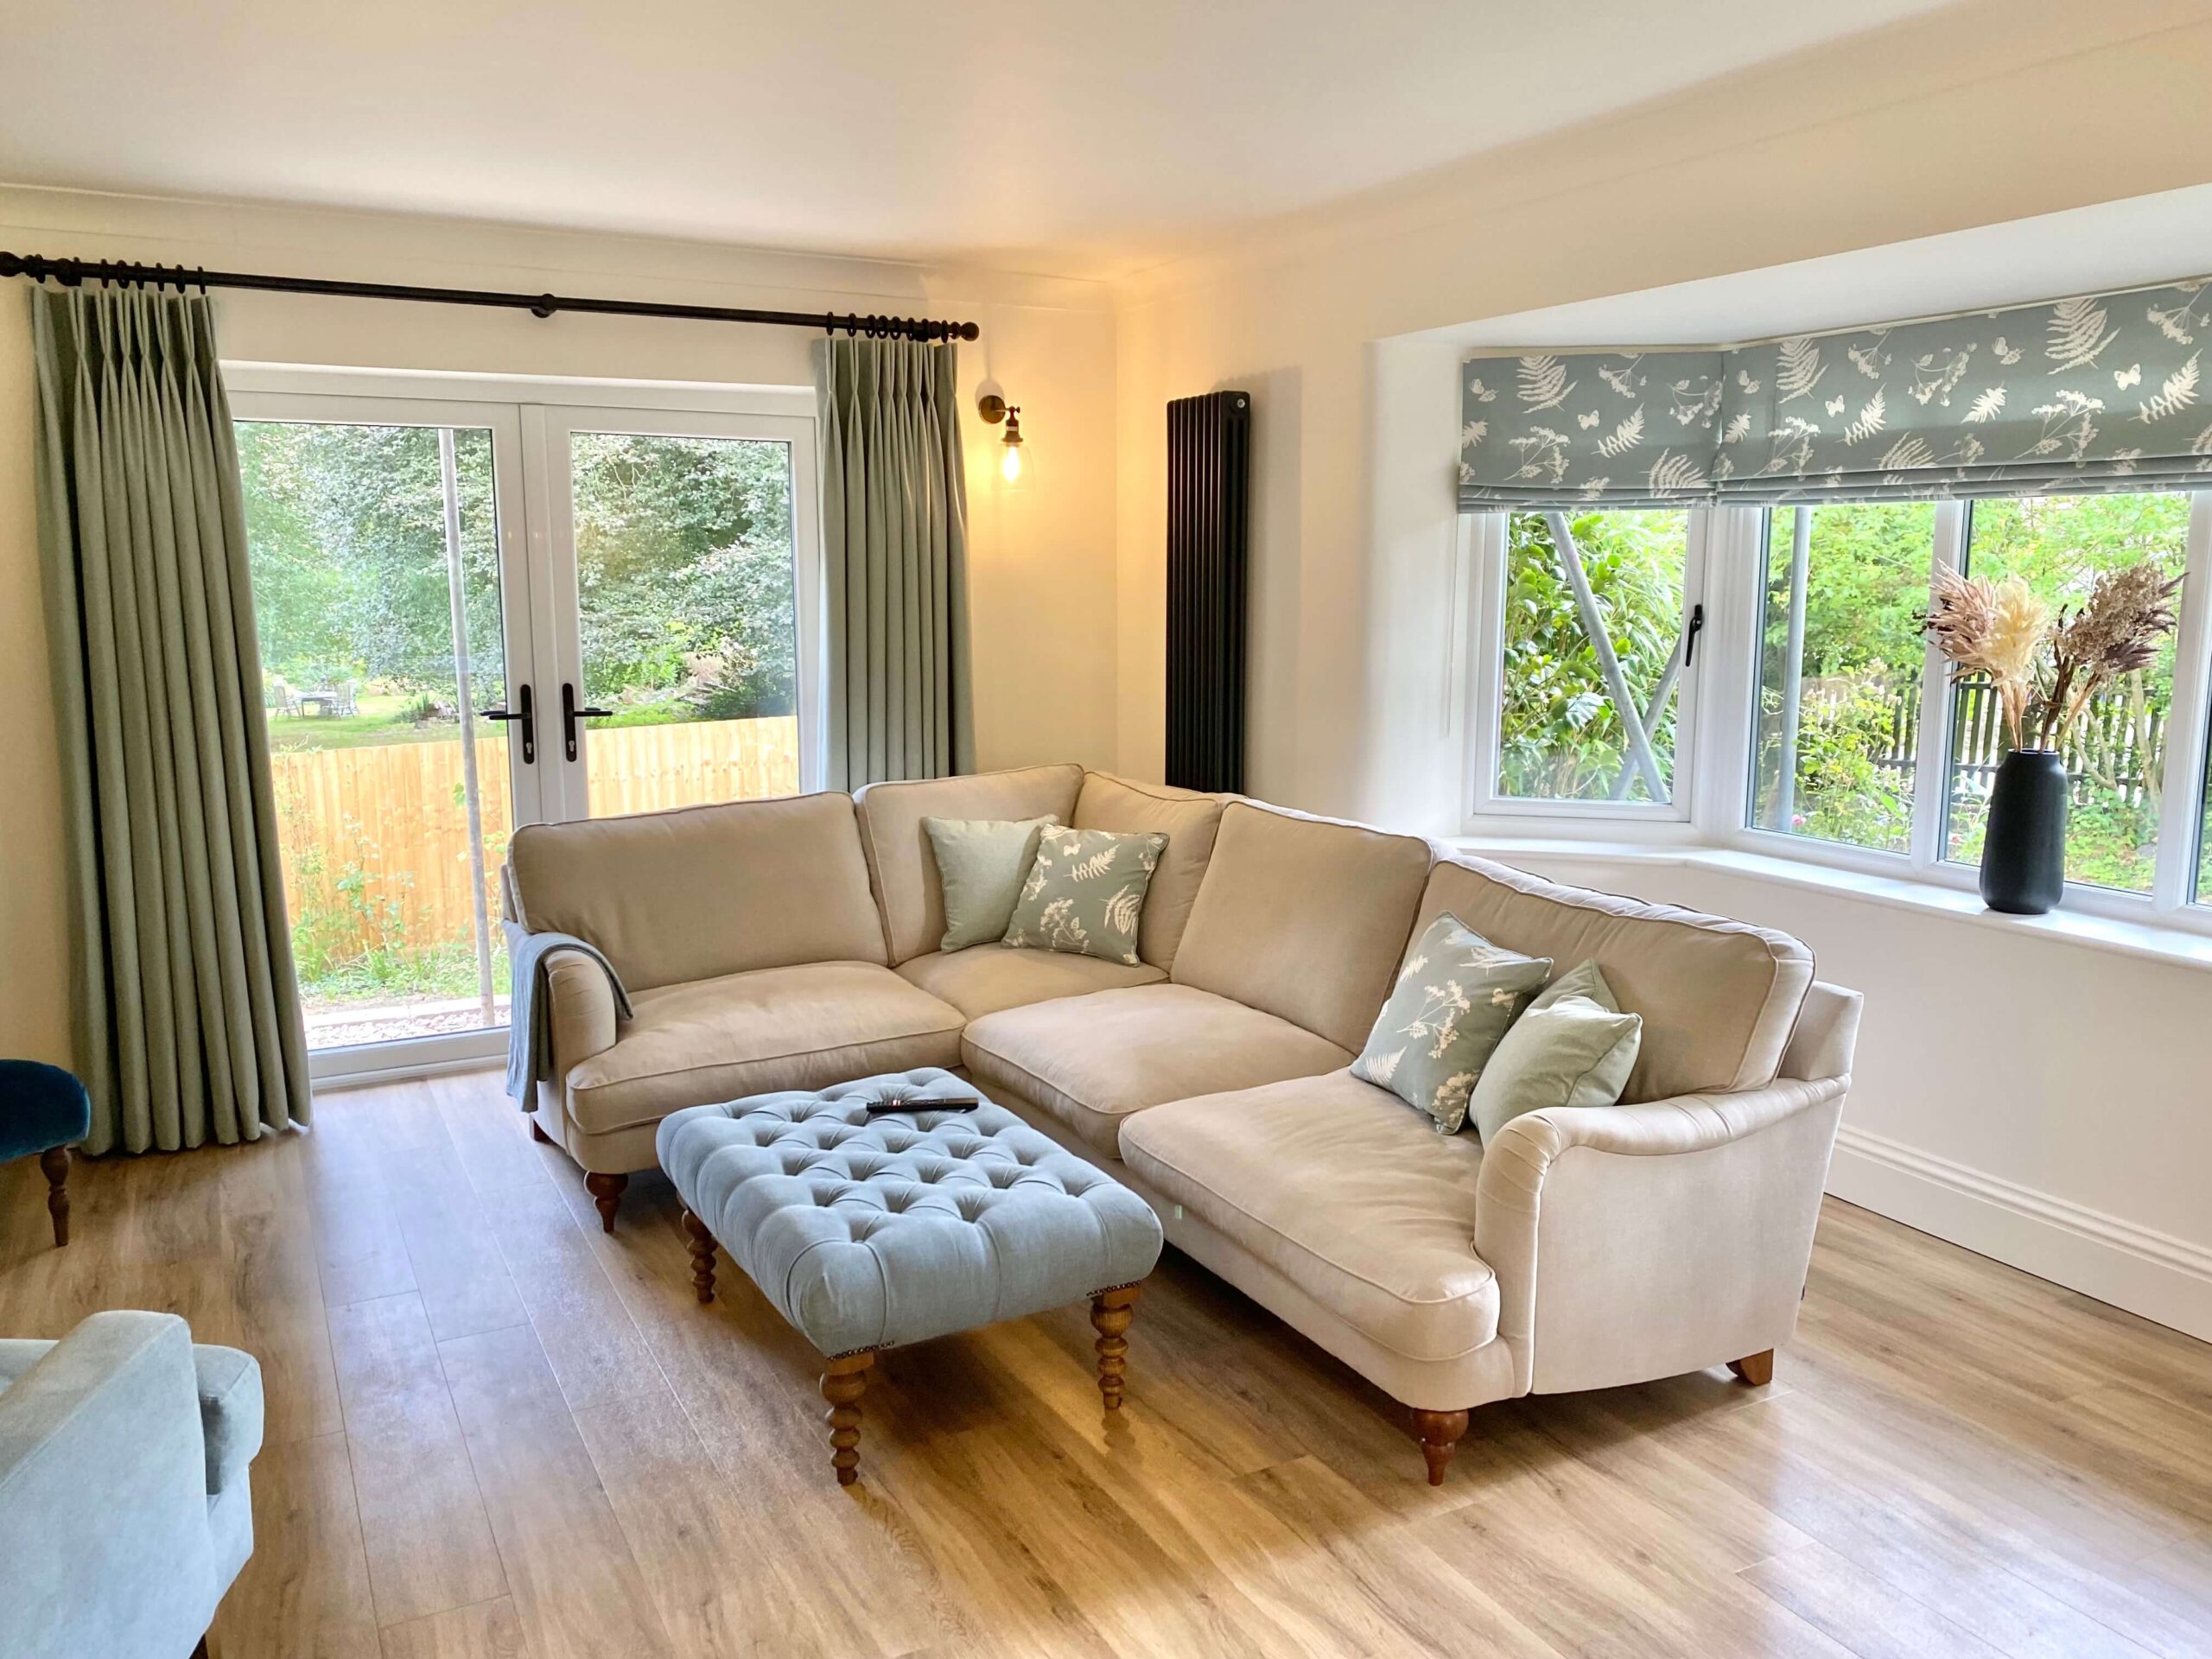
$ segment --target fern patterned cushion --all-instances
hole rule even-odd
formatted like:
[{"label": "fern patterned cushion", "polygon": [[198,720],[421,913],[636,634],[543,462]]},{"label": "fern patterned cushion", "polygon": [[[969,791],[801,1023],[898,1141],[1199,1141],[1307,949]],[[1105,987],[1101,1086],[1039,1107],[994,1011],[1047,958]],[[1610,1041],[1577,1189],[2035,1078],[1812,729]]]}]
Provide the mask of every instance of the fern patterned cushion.
[{"label": "fern patterned cushion", "polygon": [[1137,933],[1148,884],[1170,838],[1163,833],[1124,833],[1048,826],[1041,830],[1037,853],[1001,942],[1006,945],[1090,956],[1128,965],[1138,964]]},{"label": "fern patterned cushion", "polygon": [[1398,980],[1351,1071],[1357,1077],[1389,1089],[1430,1117],[1439,1134],[1456,1134],[1465,1123],[1471,1092],[1503,1036],[1551,976],[1552,961],[1523,956],[1489,943],[1450,914],[1440,915],[1421,935],[1405,960]]}]

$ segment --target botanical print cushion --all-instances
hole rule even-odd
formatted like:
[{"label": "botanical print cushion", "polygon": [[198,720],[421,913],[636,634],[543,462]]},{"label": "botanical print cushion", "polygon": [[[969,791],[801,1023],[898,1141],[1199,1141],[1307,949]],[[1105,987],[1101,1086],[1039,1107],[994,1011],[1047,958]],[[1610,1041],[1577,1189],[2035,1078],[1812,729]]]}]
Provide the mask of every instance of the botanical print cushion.
[{"label": "botanical print cushion", "polygon": [[1552,963],[1494,946],[1448,914],[1439,917],[1425,930],[1402,968],[1398,982],[1351,1070],[1356,1077],[1389,1089],[1430,1116],[1438,1133],[1456,1133],[1465,1122],[1471,1095],[1503,1035],[1549,977]]},{"label": "botanical print cushion", "polygon": [[1485,1144],[1516,1116],[1550,1107],[1617,1104],[1639,1052],[1643,1023],[1640,1014],[1622,1012],[1595,961],[1582,963],[1545,989],[1503,1037],[1474,1089],[1468,1112]]},{"label": "botanical print cushion", "polygon": [[1059,822],[1056,814],[1020,821],[947,819],[925,816],[921,824],[931,843],[938,873],[946,923],[939,950],[948,951],[999,940],[1004,934],[1025,879],[1033,864],[1040,830]]},{"label": "botanical print cushion", "polygon": [[1147,888],[1169,838],[1162,833],[1125,834],[1049,826],[1040,831],[1037,852],[1003,937],[1004,944],[1090,956],[1130,965],[1138,963],[1136,941]]}]

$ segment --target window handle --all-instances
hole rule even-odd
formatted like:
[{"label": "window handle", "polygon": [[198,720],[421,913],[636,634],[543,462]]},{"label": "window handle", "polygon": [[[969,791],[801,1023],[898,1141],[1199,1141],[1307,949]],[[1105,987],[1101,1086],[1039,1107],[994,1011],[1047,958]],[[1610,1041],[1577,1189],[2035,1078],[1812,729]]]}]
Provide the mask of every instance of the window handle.
[{"label": "window handle", "polygon": [[611,716],[613,711],[598,708],[576,706],[574,683],[563,682],[563,714],[566,758],[572,762],[577,760],[579,752],[578,735],[578,721],[583,718]]},{"label": "window handle", "polygon": [[511,710],[504,707],[482,709],[480,713],[483,718],[499,721],[520,721],[521,727],[522,758],[525,764],[534,764],[536,758],[536,735],[532,686],[525,682],[518,687],[518,709]]},{"label": "window handle", "polygon": [[1693,663],[1698,637],[1704,626],[1704,608],[1701,603],[1694,605],[1688,622],[1683,652],[1683,667],[1687,670]]}]

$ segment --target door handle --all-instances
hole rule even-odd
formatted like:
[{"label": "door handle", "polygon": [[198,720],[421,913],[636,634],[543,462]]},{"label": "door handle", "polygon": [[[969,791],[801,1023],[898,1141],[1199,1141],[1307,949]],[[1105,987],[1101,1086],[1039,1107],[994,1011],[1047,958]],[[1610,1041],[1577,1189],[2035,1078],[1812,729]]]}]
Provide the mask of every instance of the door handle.
[{"label": "door handle", "polygon": [[483,718],[499,721],[519,721],[521,726],[522,759],[525,764],[534,764],[536,757],[536,734],[532,686],[525,682],[518,687],[518,709],[513,711],[503,707],[480,710]]},{"label": "door handle", "polygon": [[563,682],[563,714],[566,758],[572,762],[578,759],[578,722],[581,719],[593,717],[609,717],[613,711],[598,708],[576,706],[574,683]]}]

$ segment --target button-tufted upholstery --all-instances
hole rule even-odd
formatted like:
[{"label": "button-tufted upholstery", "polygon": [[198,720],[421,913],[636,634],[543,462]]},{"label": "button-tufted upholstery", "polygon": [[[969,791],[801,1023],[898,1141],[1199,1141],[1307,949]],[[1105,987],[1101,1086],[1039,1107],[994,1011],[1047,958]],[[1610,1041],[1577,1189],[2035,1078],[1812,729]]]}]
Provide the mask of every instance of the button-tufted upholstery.
[{"label": "button-tufted upholstery", "polygon": [[[1160,1224],[1144,1200],[994,1103],[963,1110],[930,1110],[929,1097],[975,1096],[974,1089],[938,1067],[858,1080],[818,1092],[786,1091],[677,1112],[661,1122],[658,1159],[686,1204],[785,1319],[827,1356],[894,1346],[1039,1312],[1145,1278],[1161,1249]],[[918,1103],[912,1111],[870,1111],[871,1103],[910,1097]]]}]

